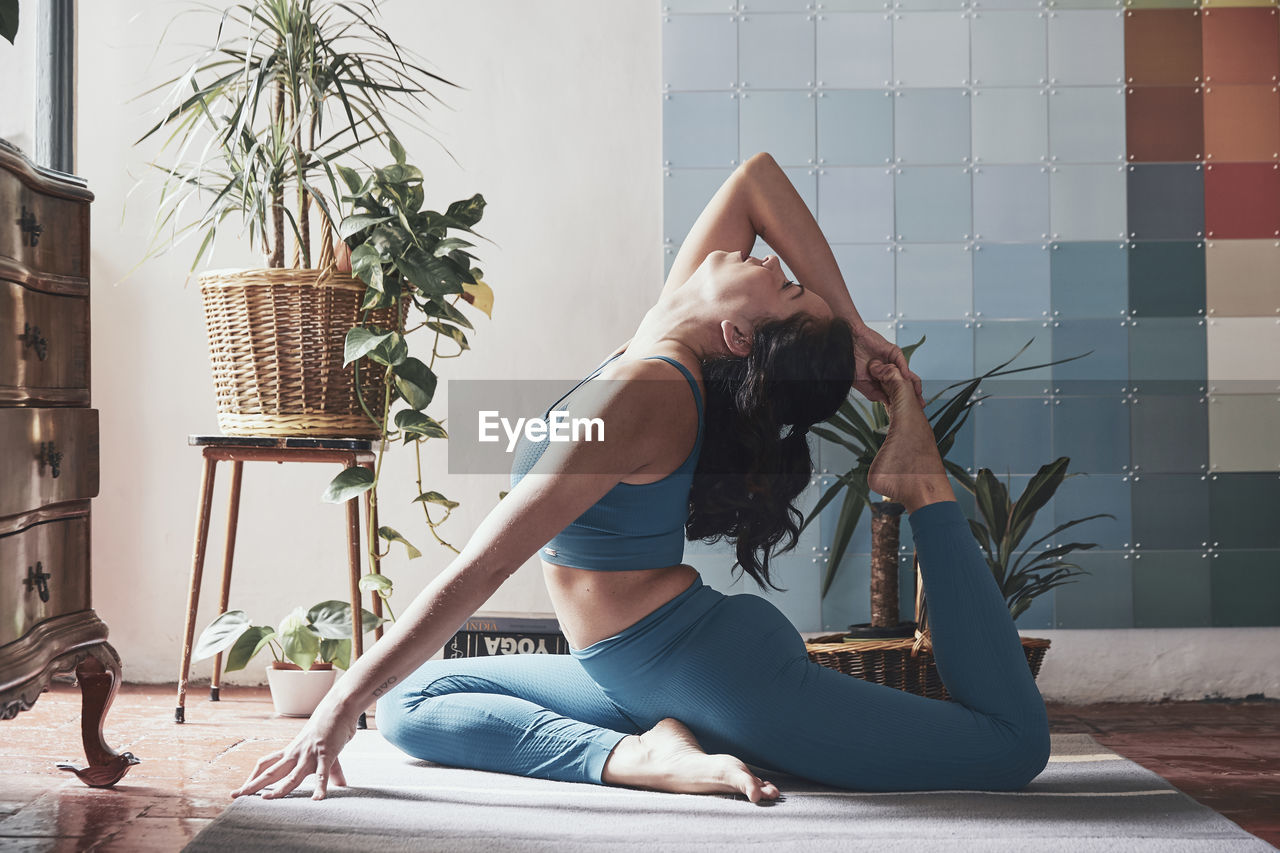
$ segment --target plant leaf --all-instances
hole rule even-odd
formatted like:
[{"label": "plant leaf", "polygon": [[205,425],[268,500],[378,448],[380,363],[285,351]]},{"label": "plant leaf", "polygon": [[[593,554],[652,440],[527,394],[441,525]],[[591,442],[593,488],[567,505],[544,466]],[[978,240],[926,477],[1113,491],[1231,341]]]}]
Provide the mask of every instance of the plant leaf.
[{"label": "plant leaf", "polygon": [[462,282],[463,294],[462,298],[490,318],[492,317],[492,310],[494,302],[493,292],[489,285],[480,279],[478,272],[474,282]]},{"label": "plant leaf", "polygon": [[304,670],[309,670],[319,654],[320,636],[308,625],[305,611],[301,608],[297,608],[281,622],[277,632],[286,658]]},{"label": "plant leaf", "polygon": [[319,660],[331,662],[335,668],[345,670],[349,669],[352,649],[352,642],[350,638],[338,640],[334,639],[322,639],[320,645]]},{"label": "plant leaf", "polygon": [[379,537],[389,542],[398,542],[404,545],[410,559],[416,559],[422,556],[420,551],[414,546],[395,529],[386,526],[382,526],[377,529]]},{"label": "plant leaf", "polygon": [[415,498],[413,502],[426,502],[440,505],[448,509],[452,509],[458,507],[459,503],[448,499],[440,493],[436,491],[427,491]]},{"label": "plant leaf", "polygon": [[434,373],[420,360],[414,357],[409,357],[393,368],[395,385],[410,407],[416,410],[421,410],[430,404],[436,389],[437,379]]},{"label": "plant leaf", "polygon": [[469,343],[465,335],[462,330],[456,327],[435,321],[428,321],[426,324],[427,327],[453,340],[463,350],[469,350]]},{"label": "plant leaf", "polygon": [[451,204],[446,212],[446,216],[461,223],[468,229],[478,223],[482,217],[486,203],[482,195],[477,193],[469,199],[456,201]]},{"label": "plant leaf", "polygon": [[364,356],[390,338],[393,333],[375,333],[362,326],[357,326],[350,329],[346,336],[344,346],[344,367]]},{"label": "plant leaf", "polygon": [[419,435],[429,438],[448,438],[447,431],[439,422],[421,412],[410,409],[403,409],[395,414],[395,423],[400,429],[409,434]]},{"label": "plant leaf", "polygon": [[855,476],[851,481],[843,502],[834,530],[831,548],[822,590],[822,597],[826,595],[834,581],[842,559],[867,503],[868,487],[864,474],[858,476],[863,469],[859,468],[854,470]]},{"label": "plant leaf", "polygon": [[390,332],[379,345],[370,350],[367,354],[370,359],[378,363],[389,366],[395,366],[401,364],[408,356],[408,347],[404,336],[397,332]]},{"label": "plant leaf", "polygon": [[231,647],[236,641],[250,626],[250,619],[244,610],[233,610],[221,614],[207,626],[198,639],[193,654],[193,660],[199,661],[210,657]]},{"label": "plant leaf", "polygon": [[321,638],[336,640],[351,637],[351,607],[349,603],[337,600],[326,600],[314,606],[307,612],[306,619]]},{"label": "plant leaf", "polygon": [[393,588],[393,583],[391,579],[386,576],[379,573],[369,573],[360,578],[359,583],[359,589],[363,592],[375,591],[383,600],[387,598],[392,594]]},{"label": "plant leaf", "polygon": [[276,632],[268,626],[251,626],[242,633],[228,653],[225,659],[224,673],[243,670],[254,657],[276,637]]},{"label": "plant leaf", "polygon": [[372,488],[374,481],[374,473],[367,468],[352,466],[344,470],[334,477],[322,495],[322,501],[329,503],[343,503],[362,494]]},{"label": "plant leaf", "polygon": [[345,240],[365,230],[389,221],[393,217],[386,215],[364,214],[353,214],[344,218],[339,225],[338,233],[340,238]]}]

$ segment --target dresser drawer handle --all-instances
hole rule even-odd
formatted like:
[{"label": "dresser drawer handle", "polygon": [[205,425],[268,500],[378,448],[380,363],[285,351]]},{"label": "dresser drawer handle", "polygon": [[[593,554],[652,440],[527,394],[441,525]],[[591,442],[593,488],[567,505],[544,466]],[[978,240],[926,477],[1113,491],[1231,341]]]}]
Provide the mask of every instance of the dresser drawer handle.
[{"label": "dresser drawer handle", "polygon": [[24,348],[30,348],[34,349],[39,360],[43,361],[47,359],[48,341],[41,333],[38,326],[33,326],[24,322],[24,333],[19,338],[23,342]]},{"label": "dresser drawer handle", "polygon": [[54,441],[41,442],[40,451],[38,458],[39,466],[39,473],[43,474],[47,464],[51,469],[51,476],[56,479],[60,476],[60,467],[64,454],[60,451],[56,451]]},{"label": "dresser drawer handle", "polygon": [[17,221],[23,235],[23,243],[32,247],[37,247],[43,228],[36,219],[33,211],[29,211],[24,204],[21,209],[21,215]]},{"label": "dresser drawer handle", "polygon": [[34,567],[29,566],[27,576],[23,583],[29,591],[34,590],[38,592],[41,601],[47,603],[50,596],[48,582],[52,575],[44,571],[41,561],[37,561]]}]

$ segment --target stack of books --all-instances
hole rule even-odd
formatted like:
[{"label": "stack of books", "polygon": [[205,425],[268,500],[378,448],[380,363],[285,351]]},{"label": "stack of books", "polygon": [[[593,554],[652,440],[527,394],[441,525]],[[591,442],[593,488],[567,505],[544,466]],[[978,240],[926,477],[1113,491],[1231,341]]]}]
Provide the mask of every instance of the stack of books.
[{"label": "stack of books", "polygon": [[476,614],[465,622],[445,646],[442,653],[445,659],[513,654],[569,654],[569,644],[561,632],[558,621],[553,614],[518,614],[492,612]]}]

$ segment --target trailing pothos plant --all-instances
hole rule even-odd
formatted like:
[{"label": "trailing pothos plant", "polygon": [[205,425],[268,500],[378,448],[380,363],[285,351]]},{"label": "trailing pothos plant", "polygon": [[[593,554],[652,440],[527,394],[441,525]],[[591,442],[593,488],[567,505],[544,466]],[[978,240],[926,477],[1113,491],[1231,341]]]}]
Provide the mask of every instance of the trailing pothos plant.
[{"label": "trailing pothos plant", "polygon": [[[889,415],[883,403],[864,404],[851,393],[833,416],[811,432],[850,451],[855,457],[855,464],[834,482],[819,499],[801,525],[802,531],[836,498],[843,498],[833,535],[822,590],[824,597],[831,587],[864,509],[872,503],[867,479],[872,462],[883,444],[889,429]],[[997,377],[1034,370],[1080,358],[1088,353],[1046,363],[1014,368],[1007,367],[1031,346],[1030,340],[1009,359],[976,377],[948,385],[929,398],[925,407],[943,463],[949,473],[963,484],[972,483],[972,478],[964,468],[946,458],[975,404],[987,396],[977,394],[982,382]],[[923,336],[918,342],[901,348],[908,359],[926,340]]]},{"label": "trailing pothos plant", "polygon": [[[375,387],[376,408],[372,409],[361,392],[361,404],[381,433],[375,469],[350,467],[333,479],[322,497],[328,502],[343,502],[370,491],[371,506],[368,536],[371,557],[384,557],[383,544],[401,543],[412,560],[422,553],[400,532],[384,525],[374,530],[378,487],[387,442],[398,439],[414,448],[418,496],[429,533],[442,547],[457,551],[437,530],[459,504],[423,484],[421,446],[424,441],[449,437],[444,423],[426,413],[437,389],[436,361],[456,357],[470,348],[466,330],[475,328],[459,306],[465,302],[490,317],[494,297],[468,249],[475,245],[455,233],[472,234],[486,207],[481,194],[451,203],[443,213],[426,208],[422,171],[406,162],[403,146],[392,137],[388,144],[396,162],[363,176],[349,168],[337,167],[350,192],[344,198],[354,210],[340,222],[339,235],[349,253],[351,272],[367,286],[361,306],[363,320],[346,333],[345,362],[355,371],[357,388]],[[393,583],[377,572],[362,577],[361,589],[375,592],[386,602]],[[426,335],[431,345],[419,357],[411,353],[410,340],[422,340],[415,333]],[[391,326],[381,326],[371,320],[375,311],[391,319]]]}]

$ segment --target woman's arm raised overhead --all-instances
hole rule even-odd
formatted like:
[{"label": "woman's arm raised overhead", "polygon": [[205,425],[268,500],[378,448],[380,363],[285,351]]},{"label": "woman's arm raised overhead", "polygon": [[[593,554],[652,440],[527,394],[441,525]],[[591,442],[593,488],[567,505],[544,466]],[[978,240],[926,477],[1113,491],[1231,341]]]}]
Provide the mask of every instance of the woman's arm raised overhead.
[{"label": "woman's arm raised overhead", "polygon": [[771,155],[761,152],[744,161],[720,188],[697,219],[679,252],[664,286],[664,294],[684,284],[709,254],[718,250],[750,253],[759,235],[775,250],[805,288],[821,296],[838,316],[849,322],[855,334],[856,370],[855,387],[871,400],[887,401],[887,395],[866,369],[872,358],[894,364],[914,386],[923,405],[921,378],[911,371],[900,349],[866,326],[851,297],[827,239],[793,185]]},{"label": "woman's arm raised overhead", "polygon": [[[552,443],[537,464],[483,520],[461,552],[407,607],[381,640],[359,658],[330,691],[289,748],[265,756],[235,796],[250,794],[276,782],[282,782],[267,797],[285,796],[312,772],[320,775],[314,798],[324,798],[331,767],[335,781],[345,785],[336,757],[354,733],[357,716],[391,687],[417,669],[537,550],[597,501],[631,471],[641,469],[661,450],[672,407],[686,402],[687,391],[670,382],[622,381],[599,384],[587,416],[601,418],[607,426],[607,440]],[[656,369],[651,361],[630,368],[637,376]]]}]

